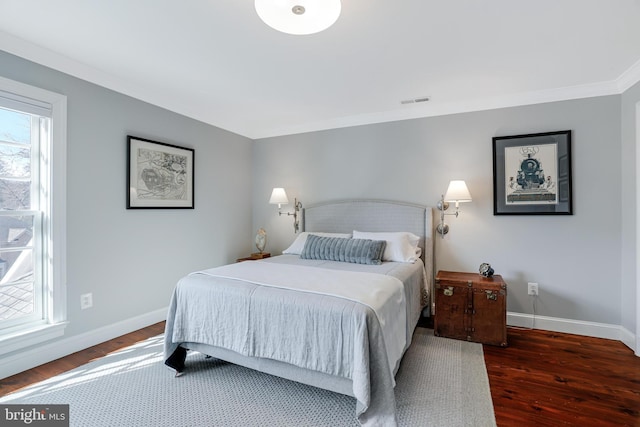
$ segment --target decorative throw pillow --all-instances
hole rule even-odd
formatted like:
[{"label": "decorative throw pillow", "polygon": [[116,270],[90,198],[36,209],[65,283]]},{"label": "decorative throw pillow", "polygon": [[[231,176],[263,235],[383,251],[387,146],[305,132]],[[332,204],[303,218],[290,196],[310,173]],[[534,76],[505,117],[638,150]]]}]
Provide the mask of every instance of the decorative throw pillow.
[{"label": "decorative throw pillow", "polygon": [[353,231],[353,239],[365,239],[384,240],[387,242],[383,257],[383,261],[407,262],[414,263],[419,257],[418,248],[419,237],[409,232],[367,232]]},{"label": "decorative throw pillow", "polygon": [[307,239],[302,252],[299,258],[307,259],[337,261],[361,264],[367,264],[376,265],[381,264],[386,242],[382,240],[358,239],[331,237],[323,237],[314,235],[310,235]]},{"label": "decorative throw pillow", "polygon": [[304,247],[306,241],[309,235],[313,234],[314,235],[326,237],[331,237],[350,238],[352,234],[342,233],[314,232],[303,232],[298,235],[294,241],[288,248],[283,251],[283,255],[284,254],[300,255]]}]

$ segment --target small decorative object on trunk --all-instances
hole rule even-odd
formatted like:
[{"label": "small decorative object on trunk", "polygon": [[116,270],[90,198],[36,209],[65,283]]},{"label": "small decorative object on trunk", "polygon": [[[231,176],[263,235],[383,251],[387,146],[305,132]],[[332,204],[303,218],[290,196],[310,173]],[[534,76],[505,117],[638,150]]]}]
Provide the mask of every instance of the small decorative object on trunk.
[{"label": "small decorative object on trunk", "polygon": [[494,274],[494,270],[489,263],[482,263],[479,268],[479,272],[482,276],[486,277],[490,277]]},{"label": "small decorative object on trunk", "polygon": [[260,228],[257,233],[255,239],[255,244],[260,253],[264,253],[263,252],[266,246],[267,239],[267,235],[266,231],[262,228]]}]

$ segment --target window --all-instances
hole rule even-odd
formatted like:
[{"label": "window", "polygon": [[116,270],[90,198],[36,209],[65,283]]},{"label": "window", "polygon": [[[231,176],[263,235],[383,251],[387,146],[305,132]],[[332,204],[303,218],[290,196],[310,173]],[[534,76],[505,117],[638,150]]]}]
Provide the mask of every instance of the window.
[{"label": "window", "polygon": [[38,177],[41,167],[39,163],[40,146],[48,145],[50,121],[47,117],[15,111],[0,107],[0,327],[5,328],[44,319],[42,299],[43,295],[42,288],[43,266],[40,260],[45,238],[42,228],[42,220],[44,213],[39,209],[43,204],[40,195],[44,195],[47,191],[40,191]]},{"label": "window", "polygon": [[61,335],[66,323],[65,280],[66,177],[66,97],[19,83],[0,78],[0,344],[0,355]]}]

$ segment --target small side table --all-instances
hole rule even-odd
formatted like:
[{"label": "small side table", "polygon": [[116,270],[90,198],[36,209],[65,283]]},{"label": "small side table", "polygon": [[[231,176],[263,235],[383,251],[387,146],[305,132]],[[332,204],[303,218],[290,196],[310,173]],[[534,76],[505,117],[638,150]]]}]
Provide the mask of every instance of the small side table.
[{"label": "small side table", "polygon": [[271,256],[270,253],[263,252],[261,253],[252,253],[250,256],[236,259],[236,262],[251,261],[259,260],[262,259],[267,258]]}]

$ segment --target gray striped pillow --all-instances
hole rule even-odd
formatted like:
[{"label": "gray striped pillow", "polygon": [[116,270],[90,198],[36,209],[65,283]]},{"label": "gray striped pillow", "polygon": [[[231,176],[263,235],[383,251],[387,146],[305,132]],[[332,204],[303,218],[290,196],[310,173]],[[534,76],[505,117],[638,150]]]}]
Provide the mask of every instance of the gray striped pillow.
[{"label": "gray striped pillow", "polygon": [[323,237],[315,235],[309,235],[305,243],[303,250],[300,255],[300,258],[307,259],[337,261],[361,264],[379,265],[382,261],[382,256],[387,242],[383,240],[357,239],[329,237]]}]

